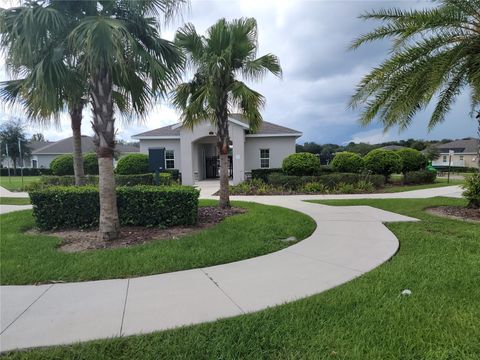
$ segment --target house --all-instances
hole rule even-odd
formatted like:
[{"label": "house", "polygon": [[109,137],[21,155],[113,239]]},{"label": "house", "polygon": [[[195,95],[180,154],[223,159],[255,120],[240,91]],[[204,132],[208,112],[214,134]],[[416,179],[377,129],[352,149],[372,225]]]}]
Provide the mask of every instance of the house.
[{"label": "house", "polygon": [[[73,137],[69,137],[55,142],[50,142],[46,145],[35,149],[32,148],[30,160],[25,162],[25,167],[40,168],[49,168],[52,160],[61,155],[73,153]],[[95,152],[95,146],[93,142],[93,138],[89,136],[82,136],[82,152],[84,153]],[[116,150],[120,156],[124,154],[135,153],[139,153],[139,148],[134,146],[128,145],[116,144]]]},{"label": "house", "polygon": [[440,152],[440,155],[438,159],[433,161],[432,164],[435,167],[444,167],[449,166],[449,152],[453,150],[453,153],[450,165],[456,167],[479,167],[478,151],[479,143],[479,139],[471,138],[465,138],[467,139],[457,140],[450,142],[436,145]]},{"label": "house", "polygon": [[[140,152],[147,154],[154,149],[160,149],[164,156],[165,169],[179,169],[182,175],[182,184],[190,185],[199,180],[219,178],[219,155],[217,147],[216,126],[207,120],[191,129],[184,127],[179,123],[156,129],[132,136],[132,138],[140,140]],[[281,167],[283,159],[287,156],[295,152],[295,145],[296,139],[302,136],[301,132],[269,122],[264,121],[258,131],[254,133],[250,132],[248,122],[243,119],[241,115],[231,114],[229,118],[229,131],[231,143],[230,150],[230,175],[234,184],[238,184],[248,177],[252,169],[265,168],[276,168]]]}]

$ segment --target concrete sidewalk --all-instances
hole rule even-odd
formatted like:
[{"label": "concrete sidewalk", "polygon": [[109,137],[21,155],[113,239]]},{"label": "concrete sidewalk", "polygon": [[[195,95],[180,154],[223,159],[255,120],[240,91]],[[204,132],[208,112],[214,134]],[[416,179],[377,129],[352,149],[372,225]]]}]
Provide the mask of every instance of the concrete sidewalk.
[{"label": "concrete sidewalk", "polygon": [[29,197],[27,192],[12,192],[5,188],[0,186],[0,197],[8,197],[23,198],[27,198]]},{"label": "concrete sidewalk", "polygon": [[288,248],[264,256],[217,266],[137,278],[34,286],[0,286],[1,295],[0,348],[4,351],[20,348],[66,344],[74,342],[151,332],[179,326],[199,323],[256,311],[321,292],[344,283],[357,277],[385,262],[398,250],[398,239],[381,223],[391,221],[416,221],[415,219],[365,206],[351,207],[333,207],[303,202],[300,198],[286,197],[251,197],[247,200],[288,207],[313,217],[318,226],[310,237]]}]

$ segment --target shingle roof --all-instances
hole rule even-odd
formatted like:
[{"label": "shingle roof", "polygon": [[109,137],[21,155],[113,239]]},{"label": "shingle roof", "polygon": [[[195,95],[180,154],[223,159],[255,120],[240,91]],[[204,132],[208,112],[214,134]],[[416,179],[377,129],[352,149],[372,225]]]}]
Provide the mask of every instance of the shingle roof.
[{"label": "shingle roof", "polygon": [[[73,137],[68,137],[70,138],[63,139],[56,142],[52,142],[45,146],[36,149],[32,151],[32,155],[51,154],[62,154],[73,153]],[[88,136],[82,136],[82,153],[95,152],[95,146],[92,137]],[[116,144],[116,151],[123,153],[139,152],[139,148],[129,145]]]},{"label": "shingle roof", "polygon": [[406,147],[398,145],[386,145],[388,146],[384,146],[379,149],[388,150],[394,150],[392,151],[399,150],[407,148]]},{"label": "shingle roof", "polygon": [[54,143],[55,142],[47,141],[32,141],[34,142],[30,142],[27,144],[31,151],[34,151],[41,148]]},{"label": "shingle roof", "polygon": [[[286,135],[290,134],[295,135],[301,134],[301,132],[296,130],[272,123],[271,122],[263,121],[261,126],[259,130],[254,134],[259,135]],[[153,136],[157,137],[180,137],[180,132],[181,126],[177,126],[180,124],[178,123],[166,126],[135,135],[134,136],[135,138],[142,137],[149,137]],[[248,123],[241,115],[237,114],[231,114],[230,117],[235,120],[240,121],[248,126]]]},{"label": "shingle roof", "polygon": [[456,140],[452,142],[437,145],[437,148],[442,152],[446,153],[450,150],[454,150],[457,153],[477,153],[479,144],[479,139],[471,138],[467,138],[469,139]]}]

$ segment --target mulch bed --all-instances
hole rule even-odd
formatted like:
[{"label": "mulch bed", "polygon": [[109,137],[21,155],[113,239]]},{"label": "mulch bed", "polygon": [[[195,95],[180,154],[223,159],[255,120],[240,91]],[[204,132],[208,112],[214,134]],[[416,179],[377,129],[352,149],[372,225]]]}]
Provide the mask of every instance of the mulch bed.
[{"label": "mulch bed", "polygon": [[58,250],[65,252],[76,252],[88,250],[112,248],[122,248],[134,245],[143,244],[153,241],[160,240],[172,240],[177,239],[186,235],[192,234],[204,229],[212,227],[228,217],[238,214],[244,213],[247,209],[239,208],[222,209],[217,207],[199,207],[197,224],[193,226],[179,226],[167,228],[154,228],[127,226],[122,227],[120,237],[112,241],[106,241],[99,238],[98,233],[96,229],[82,230],[64,230],[44,232],[44,233],[62,238],[63,240]]},{"label": "mulch bed", "polygon": [[469,221],[480,222],[480,209],[476,209],[463,207],[451,206],[440,206],[438,207],[434,207],[426,209],[427,212],[436,215],[456,219],[465,220]]}]

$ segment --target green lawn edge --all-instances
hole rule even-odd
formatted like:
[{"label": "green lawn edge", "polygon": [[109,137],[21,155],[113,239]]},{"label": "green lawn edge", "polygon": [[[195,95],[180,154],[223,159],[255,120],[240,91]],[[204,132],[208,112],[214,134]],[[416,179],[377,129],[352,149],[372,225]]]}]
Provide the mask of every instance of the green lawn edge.
[{"label": "green lawn edge", "polygon": [[26,198],[10,197],[0,197],[0,205],[29,205],[30,203],[30,198]]}]

